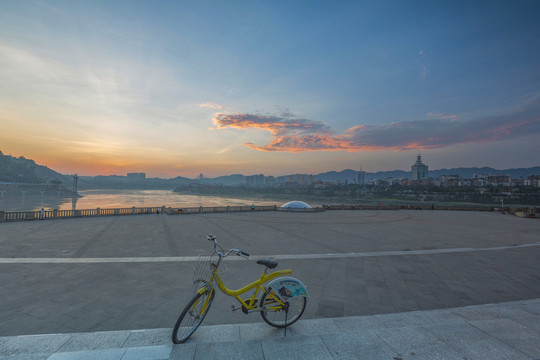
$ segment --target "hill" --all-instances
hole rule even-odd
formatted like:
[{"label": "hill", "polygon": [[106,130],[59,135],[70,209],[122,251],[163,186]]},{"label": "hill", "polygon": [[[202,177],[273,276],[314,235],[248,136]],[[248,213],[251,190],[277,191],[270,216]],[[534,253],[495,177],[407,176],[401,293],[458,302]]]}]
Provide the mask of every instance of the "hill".
[{"label": "hill", "polygon": [[61,174],[44,166],[36,164],[34,160],[27,159],[22,156],[17,158],[10,155],[4,155],[0,150],[0,182],[7,183],[45,184],[59,183],[69,188],[72,181],[70,177]]}]

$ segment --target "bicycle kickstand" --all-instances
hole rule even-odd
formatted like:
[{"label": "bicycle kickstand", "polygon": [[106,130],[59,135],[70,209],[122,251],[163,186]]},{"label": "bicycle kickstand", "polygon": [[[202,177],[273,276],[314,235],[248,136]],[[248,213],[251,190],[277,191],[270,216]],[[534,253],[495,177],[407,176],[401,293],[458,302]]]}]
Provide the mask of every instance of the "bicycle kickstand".
[{"label": "bicycle kickstand", "polygon": [[[285,325],[284,330],[284,337],[286,337],[287,331],[287,325]],[[285,311],[285,324],[287,324],[287,319],[288,311]]]}]

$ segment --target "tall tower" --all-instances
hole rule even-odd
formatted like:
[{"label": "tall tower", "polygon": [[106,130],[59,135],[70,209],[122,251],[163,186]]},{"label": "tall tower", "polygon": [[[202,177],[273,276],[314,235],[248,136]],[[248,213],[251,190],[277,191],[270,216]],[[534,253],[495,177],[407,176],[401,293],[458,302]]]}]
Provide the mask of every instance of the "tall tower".
[{"label": "tall tower", "polygon": [[412,179],[413,181],[418,180],[423,180],[428,178],[428,166],[422,163],[421,156],[419,153],[417,156],[417,160],[413,166],[411,168],[412,175]]},{"label": "tall tower", "polygon": [[74,194],[77,194],[78,192],[78,179],[79,177],[76,173],[73,177],[73,188],[72,190]]},{"label": "tall tower", "polygon": [[363,186],[365,185],[365,171],[362,170],[362,167],[360,167],[360,170],[357,175],[357,183],[358,185]]}]

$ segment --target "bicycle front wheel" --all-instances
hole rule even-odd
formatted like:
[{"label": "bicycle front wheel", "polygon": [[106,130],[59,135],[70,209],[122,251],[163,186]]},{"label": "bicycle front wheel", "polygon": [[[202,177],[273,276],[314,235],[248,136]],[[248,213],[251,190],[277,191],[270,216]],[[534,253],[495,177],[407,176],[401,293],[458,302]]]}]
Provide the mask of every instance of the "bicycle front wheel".
[{"label": "bicycle front wheel", "polygon": [[284,302],[283,306],[277,301],[276,296],[265,292],[261,298],[260,306],[263,308],[260,313],[264,321],[270,325],[278,328],[282,328],[290,325],[297,321],[302,315],[306,306],[306,297],[300,296],[293,297]]},{"label": "bicycle front wheel", "polygon": [[198,292],[186,306],[177,320],[172,333],[172,339],[173,343],[178,344],[185,342],[197,329],[204,319],[212,303],[215,294],[214,289],[210,289],[201,294]]}]

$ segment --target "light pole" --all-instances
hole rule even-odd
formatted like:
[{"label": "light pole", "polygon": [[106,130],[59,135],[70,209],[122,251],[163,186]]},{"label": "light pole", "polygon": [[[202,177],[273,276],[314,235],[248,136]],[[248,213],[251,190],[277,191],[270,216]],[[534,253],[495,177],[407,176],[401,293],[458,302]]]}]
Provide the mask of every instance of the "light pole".
[{"label": "light pole", "polygon": [[73,177],[73,187],[72,191],[76,196],[78,193],[78,179],[79,177],[76,173]]}]

